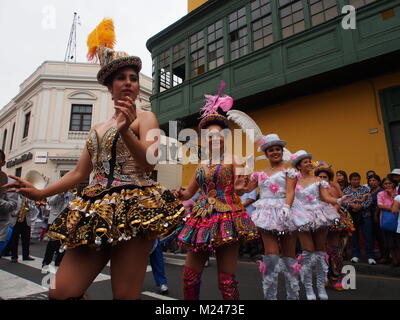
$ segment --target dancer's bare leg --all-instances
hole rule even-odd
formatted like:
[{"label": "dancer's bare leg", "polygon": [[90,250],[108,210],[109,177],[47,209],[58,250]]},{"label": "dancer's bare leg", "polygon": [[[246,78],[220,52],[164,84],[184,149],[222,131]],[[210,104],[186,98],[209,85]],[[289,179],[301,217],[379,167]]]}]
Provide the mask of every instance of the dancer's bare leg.
[{"label": "dancer's bare leg", "polygon": [[138,238],[134,238],[128,241],[119,243],[119,244],[111,248],[111,273],[113,297],[118,300],[135,300],[140,299],[142,286],[145,275],[149,256],[151,248],[152,240],[147,240]]},{"label": "dancer's bare leg", "polygon": [[102,270],[109,260],[110,254],[110,248],[108,247],[103,248],[99,251],[88,247],[78,247],[78,248],[67,250],[56,274],[55,281],[55,288],[49,290],[49,296],[51,299],[62,300],[73,298],[77,298],[83,296],[86,291],[98,275]]}]

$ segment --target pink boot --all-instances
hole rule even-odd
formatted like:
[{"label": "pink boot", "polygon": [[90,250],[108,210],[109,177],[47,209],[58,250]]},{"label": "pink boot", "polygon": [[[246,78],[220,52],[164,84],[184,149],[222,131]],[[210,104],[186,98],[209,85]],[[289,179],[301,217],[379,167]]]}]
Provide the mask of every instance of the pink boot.
[{"label": "pink boot", "polygon": [[239,294],[238,283],[235,279],[235,275],[228,274],[223,272],[219,272],[218,274],[218,278],[219,288],[222,295],[223,300],[239,300]]},{"label": "pink boot", "polygon": [[183,296],[184,300],[199,300],[200,289],[201,279],[201,271],[200,273],[191,268],[190,268],[186,266],[184,267],[183,280]]}]

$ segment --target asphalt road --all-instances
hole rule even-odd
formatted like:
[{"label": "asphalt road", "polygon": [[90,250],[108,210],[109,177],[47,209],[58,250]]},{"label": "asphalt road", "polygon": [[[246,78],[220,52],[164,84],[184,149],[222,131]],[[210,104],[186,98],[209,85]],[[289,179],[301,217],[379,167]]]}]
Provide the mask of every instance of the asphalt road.
[{"label": "asphalt road", "polygon": [[[50,278],[41,272],[41,263],[47,242],[34,242],[31,246],[31,256],[36,257],[35,261],[24,262],[20,257],[20,262],[16,264],[11,263],[9,258],[0,258],[0,299],[47,300],[47,290],[41,285]],[[400,300],[400,278],[368,275],[357,273],[356,278],[356,289],[339,292],[328,289],[328,295],[331,300],[378,300],[383,299]],[[181,285],[181,280],[185,255],[169,253],[165,255],[165,266],[169,289],[169,295],[160,295],[155,285],[150,267],[148,267],[142,290],[142,300],[182,300]],[[242,300],[263,300],[261,277],[255,262],[239,261],[237,277],[240,289],[240,296]],[[201,299],[208,300],[221,300],[217,282],[217,268],[215,259],[211,258],[210,266],[203,272],[201,292]],[[96,300],[112,300],[110,273],[110,267],[106,267],[87,291],[89,298]],[[285,300],[284,282],[280,280],[278,299]],[[305,295],[302,287],[300,298],[304,301]]]}]

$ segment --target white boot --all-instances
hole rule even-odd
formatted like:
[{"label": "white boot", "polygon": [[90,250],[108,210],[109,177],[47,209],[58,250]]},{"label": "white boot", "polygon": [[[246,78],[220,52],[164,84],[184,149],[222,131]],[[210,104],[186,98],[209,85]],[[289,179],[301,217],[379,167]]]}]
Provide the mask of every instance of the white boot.
[{"label": "white boot", "polygon": [[316,270],[317,280],[316,278],[317,286],[318,296],[320,300],[328,300],[328,296],[326,291],[325,289],[325,285],[328,280],[327,274],[328,276],[329,267],[326,261],[326,252],[320,251],[316,252],[315,251],[316,261]]},{"label": "white boot", "polygon": [[313,288],[313,272],[312,268],[314,263],[314,253],[312,252],[307,251],[303,251],[302,256],[302,264],[301,271],[300,276],[301,274],[301,279],[305,287],[307,300],[316,300],[316,297]]},{"label": "white boot", "polygon": [[287,300],[299,300],[299,275],[298,262],[296,259],[289,257],[284,257],[282,258],[283,264],[283,268],[285,279],[286,292]]},{"label": "white boot", "polygon": [[262,272],[262,283],[264,295],[264,299],[269,300],[277,300],[278,277],[280,270],[280,256],[269,254],[271,255],[264,255],[262,264],[264,265],[260,269]]}]

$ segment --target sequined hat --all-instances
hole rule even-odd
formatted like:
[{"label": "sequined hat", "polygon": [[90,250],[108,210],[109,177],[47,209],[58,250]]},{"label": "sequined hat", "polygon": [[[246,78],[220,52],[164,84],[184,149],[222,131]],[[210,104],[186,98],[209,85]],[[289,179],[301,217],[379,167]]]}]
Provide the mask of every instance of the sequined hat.
[{"label": "sequined hat", "polygon": [[290,159],[292,163],[292,166],[295,167],[299,164],[302,160],[307,158],[311,160],[312,158],[312,154],[308,153],[307,152],[303,150],[300,150],[290,156]]},{"label": "sequined hat", "polygon": [[115,37],[114,24],[112,19],[104,19],[91,33],[88,37],[87,43],[88,47],[88,60],[100,63],[101,68],[97,75],[97,79],[100,84],[105,85],[108,77],[118,70],[125,67],[131,67],[139,74],[142,67],[142,62],[139,57],[130,55],[128,53],[121,51],[115,51],[114,46],[116,41]]}]

